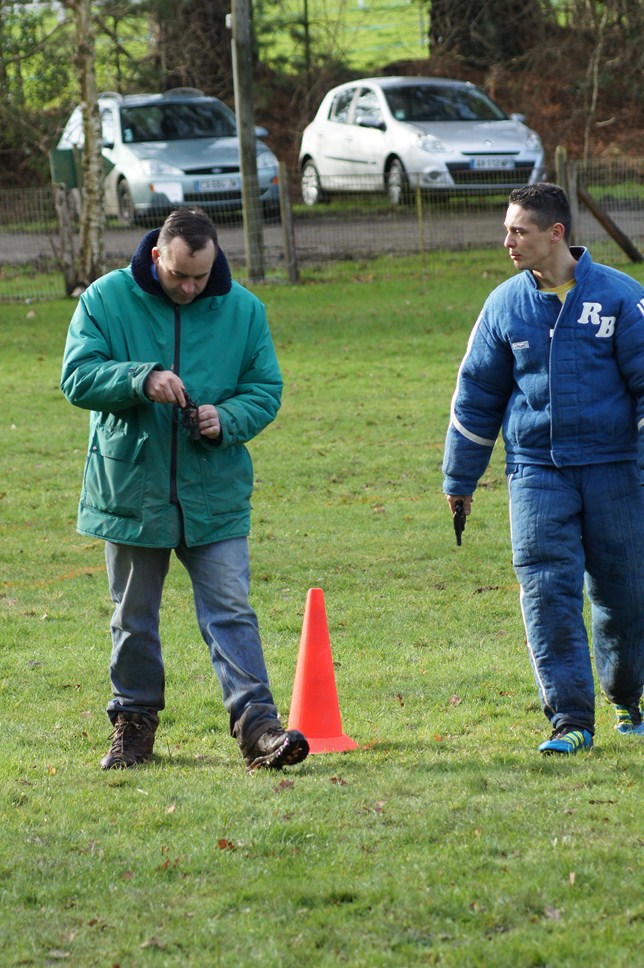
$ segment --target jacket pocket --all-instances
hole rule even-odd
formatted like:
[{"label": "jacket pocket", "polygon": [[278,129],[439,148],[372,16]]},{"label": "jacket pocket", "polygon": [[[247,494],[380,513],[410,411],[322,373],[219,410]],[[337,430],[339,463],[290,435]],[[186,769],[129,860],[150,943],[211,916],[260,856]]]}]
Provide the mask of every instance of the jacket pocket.
[{"label": "jacket pocket", "polygon": [[145,476],[145,454],[148,434],[136,437],[98,426],[91,441],[85,469],[81,504],[111,515],[141,519]]},{"label": "jacket pocket", "polygon": [[206,507],[210,518],[228,514],[237,514],[248,509],[253,486],[253,469],[250,455],[245,445],[235,445],[224,449],[214,450],[201,460],[203,493]]}]

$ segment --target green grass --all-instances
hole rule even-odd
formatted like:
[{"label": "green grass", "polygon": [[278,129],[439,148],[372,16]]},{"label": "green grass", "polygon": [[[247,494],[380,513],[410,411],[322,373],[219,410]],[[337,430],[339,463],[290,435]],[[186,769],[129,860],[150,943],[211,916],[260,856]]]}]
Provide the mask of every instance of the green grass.
[{"label": "green grass", "polygon": [[262,47],[261,58],[267,64],[280,64],[288,69],[301,69],[305,61],[304,38],[304,10],[308,10],[310,56],[312,66],[340,61],[353,69],[377,72],[385,64],[410,59],[415,60],[429,56],[427,10],[415,0],[340,0],[309,0],[307,6],[299,0],[287,0],[278,4],[265,0],[256,5],[254,16],[256,30]]},{"label": "green grass", "polygon": [[298,769],[247,776],[228,729],[218,687],[197,632],[187,579],[176,562],[169,575],[161,618],[167,667],[167,699],[153,763],[132,772],[102,773],[97,763],[106,749],[110,613],[101,543],[81,538],[73,529],[87,436],[87,415],[68,406],[58,389],[60,358],[72,302],[3,307],[0,328],[2,570],[0,574],[0,963],[4,966],[289,966],[458,966],[631,968],[642,957],[641,786],[644,745],[615,733],[610,709],[599,699],[596,748],[571,760],[541,759],[535,747],[548,734],[529,671],[510,557],[502,452],[495,455],[458,549],[440,488],[442,444],[456,370],[481,301],[507,271],[503,252],[434,256],[424,264],[386,259],[337,267],[297,287],[262,286],[286,384],[279,420],[252,444],[257,476],[252,537],[253,594],[276,700],[287,717],[307,589],[324,588],[343,727],[359,746],[353,753],[312,756]]}]

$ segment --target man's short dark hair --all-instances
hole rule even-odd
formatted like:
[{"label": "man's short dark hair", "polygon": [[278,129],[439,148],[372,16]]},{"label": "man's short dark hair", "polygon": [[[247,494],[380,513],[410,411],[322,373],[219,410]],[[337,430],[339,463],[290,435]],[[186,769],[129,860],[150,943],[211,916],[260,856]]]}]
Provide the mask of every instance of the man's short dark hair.
[{"label": "man's short dark hair", "polygon": [[180,237],[184,240],[191,254],[205,248],[211,239],[217,250],[217,233],[214,223],[204,211],[198,208],[179,207],[170,213],[161,227],[157,241],[157,248],[162,252],[173,238]]},{"label": "man's short dark hair", "polygon": [[522,186],[511,191],[509,198],[509,203],[518,205],[529,212],[533,220],[542,232],[555,223],[563,224],[565,241],[569,241],[572,224],[572,220],[569,200],[564,190],[557,185],[545,182],[541,182],[533,185]]}]

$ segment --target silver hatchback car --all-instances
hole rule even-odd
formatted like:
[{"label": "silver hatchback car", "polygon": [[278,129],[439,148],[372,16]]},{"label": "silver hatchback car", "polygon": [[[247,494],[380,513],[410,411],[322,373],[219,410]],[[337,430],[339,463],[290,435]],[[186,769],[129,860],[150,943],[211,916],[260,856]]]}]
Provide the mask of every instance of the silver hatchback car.
[{"label": "silver hatchback car", "polygon": [[[108,216],[117,216],[125,226],[136,222],[157,220],[178,204],[195,204],[212,214],[240,210],[242,205],[239,143],[234,112],[219,100],[194,89],[179,88],[160,94],[121,95],[110,93],[100,94],[98,104],[102,127],[105,211]],[[81,187],[79,153],[83,143],[81,107],[77,107],[69,119],[51,159],[53,180],[64,183],[74,194],[79,208]],[[257,127],[257,155],[258,189],[263,211],[268,218],[279,214],[278,160],[260,139],[268,131]]]},{"label": "silver hatchback car", "polygon": [[523,115],[509,115],[472,83],[449,79],[422,77],[371,77],[348,82],[327,92],[313,120],[303,132],[299,161],[303,202],[311,206],[322,200],[325,194],[360,191],[387,192],[392,204],[397,204],[418,187],[424,192],[504,192],[515,186],[544,180],[544,149],[538,135],[523,123]]}]

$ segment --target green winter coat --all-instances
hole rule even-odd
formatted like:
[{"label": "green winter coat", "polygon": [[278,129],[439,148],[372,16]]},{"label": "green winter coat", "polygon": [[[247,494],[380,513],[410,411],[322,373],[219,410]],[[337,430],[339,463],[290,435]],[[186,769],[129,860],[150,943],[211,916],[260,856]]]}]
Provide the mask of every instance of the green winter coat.
[{"label": "green winter coat", "polygon": [[[72,405],[91,410],[89,443],[78,516],[79,532],[114,542],[151,547],[175,547],[183,535],[189,547],[248,534],[250,527],[250,500],[253,482],[252,461],[245,445],[275,418],[280,405],[282,381],[262,302],[241,286],[232,282],[224,255],[219,249],[207,287],[193,303],[180,307],[166,298],[152,273],[150,252],[159,230],[146,235],[129,268],[113,271],[91,285],[81,297],[71,322],[64,355],[61,388]],[[152,369],[176,371],[195,403],[216,405],[223,433],[217,444],[204,437],[195,442],[177,420],[177,407],[150,402],[142,388]]]}]

